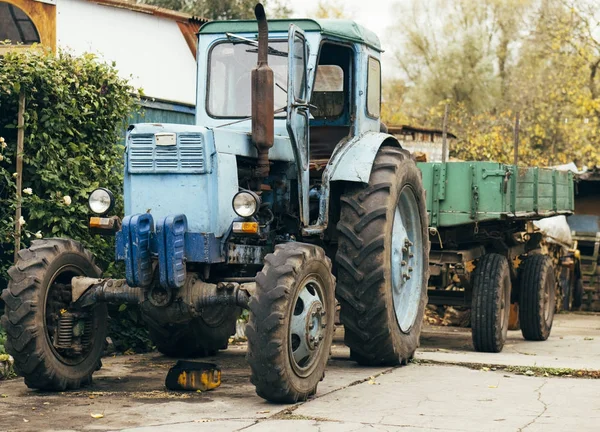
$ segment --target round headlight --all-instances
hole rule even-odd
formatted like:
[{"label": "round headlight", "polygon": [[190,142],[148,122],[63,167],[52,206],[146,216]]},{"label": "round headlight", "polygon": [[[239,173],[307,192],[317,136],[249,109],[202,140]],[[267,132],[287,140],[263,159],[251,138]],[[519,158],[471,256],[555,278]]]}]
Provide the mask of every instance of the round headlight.
[{"label": "round headlight", "polygon": [[237,215],[241,217],[250,217],[256,214],[260,202],[260,198],[254,193],[250,191],[240,191],[234,196],[232,204],[234,210]]},{"label": "round headlight", "polygon": [[88,202],[90,210],[94,213],[99,215],[103,215],[109,212],[113,208],[114,202],[114,197],[112,193],[107,189],[103,188],[96,189],[90,194]]}]

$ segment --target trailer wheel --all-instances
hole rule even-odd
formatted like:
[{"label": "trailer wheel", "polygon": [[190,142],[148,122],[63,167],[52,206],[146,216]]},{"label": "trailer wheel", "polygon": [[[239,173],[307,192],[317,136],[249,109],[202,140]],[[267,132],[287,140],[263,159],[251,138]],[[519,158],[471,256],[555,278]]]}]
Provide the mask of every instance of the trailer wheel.
[{"label": "trailer wheel", "polygon": [[480,258],[473,273],[473,293],[471,317],[472,321],[472,339],[475,350],[479,352],[501,352],[506,339],[509,323],[511,291],[511,283],[509,267],[507,258],[499,254],[489,253]]},{"label": "trailer wheel", "polygon": [[380,149],[375,159],[368,185],[351,187],[341,198],[341,213],[338,225],[338,249],[336,257],[338,279],[336,293],[341,306],[340,318],[345,330],[345,342],[351,351],[351,358],[363,365],[404,364],[412,358],[418,346],[427,294],[429,241],[425,193],[421,179],[421,173],[407,151],[394,147],[386,147]]},{"label": "trailer wheel", "polygon": [[573,310],[579,310],[581,307],[583,303],[584,291],[583,280],[580,278],[578,278],[575,283],[572,299],[572,305],[571,305]]},{"label": "trailer wheel", "polygon": [[[93,373],[101,367],[101,357],[105,343],[107,312],[106,304],[98,304],[86,311],[79,311],[75,314],[67,310],[71,301],[71,279],[76,276],[100,277],[101,271],[94,263],[92,254],[75,241],[64,239],[35,240],[29,249],[18,251],[19,258],[15,266],[11,267],[8,272],[10,279],[8,286],[1,294],[6,306],[0,323],[7,333],[6,350],[14,357],[16,371],[25,378],[25,383],[29,388],[59,391],[78,388],[91,382]],[[77,349],[66,347],[75,334],[79,343]]]},{"label": "trailer wheel", "polygon": [[247,359],[252,371],[251,382],[255,385],[257,394],[268,401],[280,403],[292,403],[305,400],[316,392],[318,383],[322,380],[330,352],[335,318],[335,279],[331,273],[331,262],[320,247],[299,243],[286,243],[276,246],[274,253],[265,256],[265,265],[256,277],[256,291],[249,303],[250,314],[246,332],[248,343]]},{"label": "trailer wheel", "polygon": [[240,314],[240,307],[213,307],[203,312],[201,316],[183,324],[174,324],[162,326],[156,323],[149,317],[145,316],[145,320],[148,325],[149,334],[158,351],[169,357],[180,358],[188,358],[212,356],[222,349],[227,349],[229,337],[235,333],[236,322]]},{"label": "trailer wheel", "polygon": [[519,306],[522,335],[525,339],[535,341],[541,341],[546,340],[549,336],[552,326],[555,308],[556,296],[556,283],[553,263],[551,258],[545,255],[532,255],[526,259],[524,265],[521,269],[520,280],[520,291]]}]

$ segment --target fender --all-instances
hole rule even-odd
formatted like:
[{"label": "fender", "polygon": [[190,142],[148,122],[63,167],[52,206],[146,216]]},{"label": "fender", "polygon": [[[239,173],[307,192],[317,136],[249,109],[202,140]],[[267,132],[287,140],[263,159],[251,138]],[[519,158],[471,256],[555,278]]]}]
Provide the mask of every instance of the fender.
[{"label": "fender", "polygon": [[337,147],[334,152],[330,160],[324,173],[324,180],[327,179],[331,182],[338,181],[348,181],[353,182],[368,183],[373,163],[377,153],[384,142],[388,140],[392,141],[401,147],[399,141],[393,136],[385,133],[377,132],[366,132]]},{"label": "fender", "polygon": [[328,225],[329,213],[330,187],[332,182],[341,181],[360,183],[368,183],[373,163],[379,149],[386,141],[394,143],[401,147],[400,143],[394,136],[379,132],[366,132],[338,145],[334,151],[323,173],[322,189],[319,204],[319,215],[316,224],[304,227],[302,231],[306,235],[316,235],[324,232]]}]

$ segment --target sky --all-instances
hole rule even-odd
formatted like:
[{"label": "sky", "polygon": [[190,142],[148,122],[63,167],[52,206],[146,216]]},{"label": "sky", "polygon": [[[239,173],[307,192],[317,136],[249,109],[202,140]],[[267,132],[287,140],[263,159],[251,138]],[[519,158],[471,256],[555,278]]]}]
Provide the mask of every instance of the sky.
[{"label": "sky", "polygon": [[[389,77],[397,76],[397,68],[391,50],[390,42],[393,38],[390,29],[395,23],[394,18],[400,15],[410,7],[412,0],[342,0],[335,3],[342,4],[349,18],[354,20],[377,34],[381,40],[384,51],[382,55],[382,71],[384,78]],[[293,16],[298,17],[311,17],[311,13],[317,10],[318,0],[290,0],[288,4],[290,4],[294,12]]]}]

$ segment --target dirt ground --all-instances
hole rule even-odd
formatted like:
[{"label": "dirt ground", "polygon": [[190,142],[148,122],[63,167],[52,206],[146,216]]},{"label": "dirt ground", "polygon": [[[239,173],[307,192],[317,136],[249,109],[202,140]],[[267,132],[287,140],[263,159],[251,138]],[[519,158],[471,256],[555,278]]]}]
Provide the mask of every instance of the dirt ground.
[{"label": "dirt ground", "polygon": [[[569,397],[568,391],[573,392],[573,398],[592,393],[600,394],[600,381],[588,378],[600,376],[600,314],[560,314],[555,319],[555,326],[549,340],[542,343],[525,342],[518,332],[511,332],[504,352],[497,354],[474,353],[471,345],[469,329],[433,327],[427,325],[422,336],[422,345],[413,364],[400,368],[363,368],[350,361],[348,349],[343,345],[343,329],[337,329],[327,374],[315,397],[304,404],[290,405],[270,405],[258,397],[249,381],[250,372],[245,360],[245,344],[234,345],[217,356],[205,360],[217,363],[222,369],[222,386],[210,392],[175,392],[166,390],[164,384],[167,371],[176,362],[157,353],[104,358],[104,367],[95,374],[93,385],[80,391],[57,393],[43,393],[27,389],[21,379],[0,382],[0,431],[119,430],[127,429],[146,430],[239,430],[278,430],[289,427],[295,422],[294,430],[311,430],[317,424],[323,423],[333,430],[350,430],[350,426],[388,430],[407,429],[422,430],[437,429],[432,424],[424,423],[426,417],[416,417],[403,426],[403,419],[390,418],[381,423],[378,405],[394,399],[404,386],[434,378],[451,389],[464,389],[464,397],[472,397],[475,404],[490,404],[478,394],[500,386],[500,382],[522,385],[523,405],[532,404],[531,419],[523,413],[522,422],[541,422],[544,417],[543,413],[536,417],[535,411],[542,393],[536,396],[537,379],[543,387],[547,382],[560,387],[564,397]],[[361,421],[350,421],[352,410],[352,394],[371,393]],[[421,397],[425,405],[435,398],[446,397],[438,384],[419,386],[412,397]],[[597,397],[587,405],[587,418],[600,425],[600,403]],[[503,430],[523,430],[520,426],[502,422]],[[346,417],[335,417],[346,408],[351,410]],[[468,424],[462,424],[453,430],[471,430]],[[580,418],[580,413],[573,413],[573,422]],[[423,416],[442,414],[424,411]],[[584,424],[578,426],[578,430],[587,430]],[[470,405],[469,411],[478,409]],[[492,429],[499,430],[493,422]]]}]

